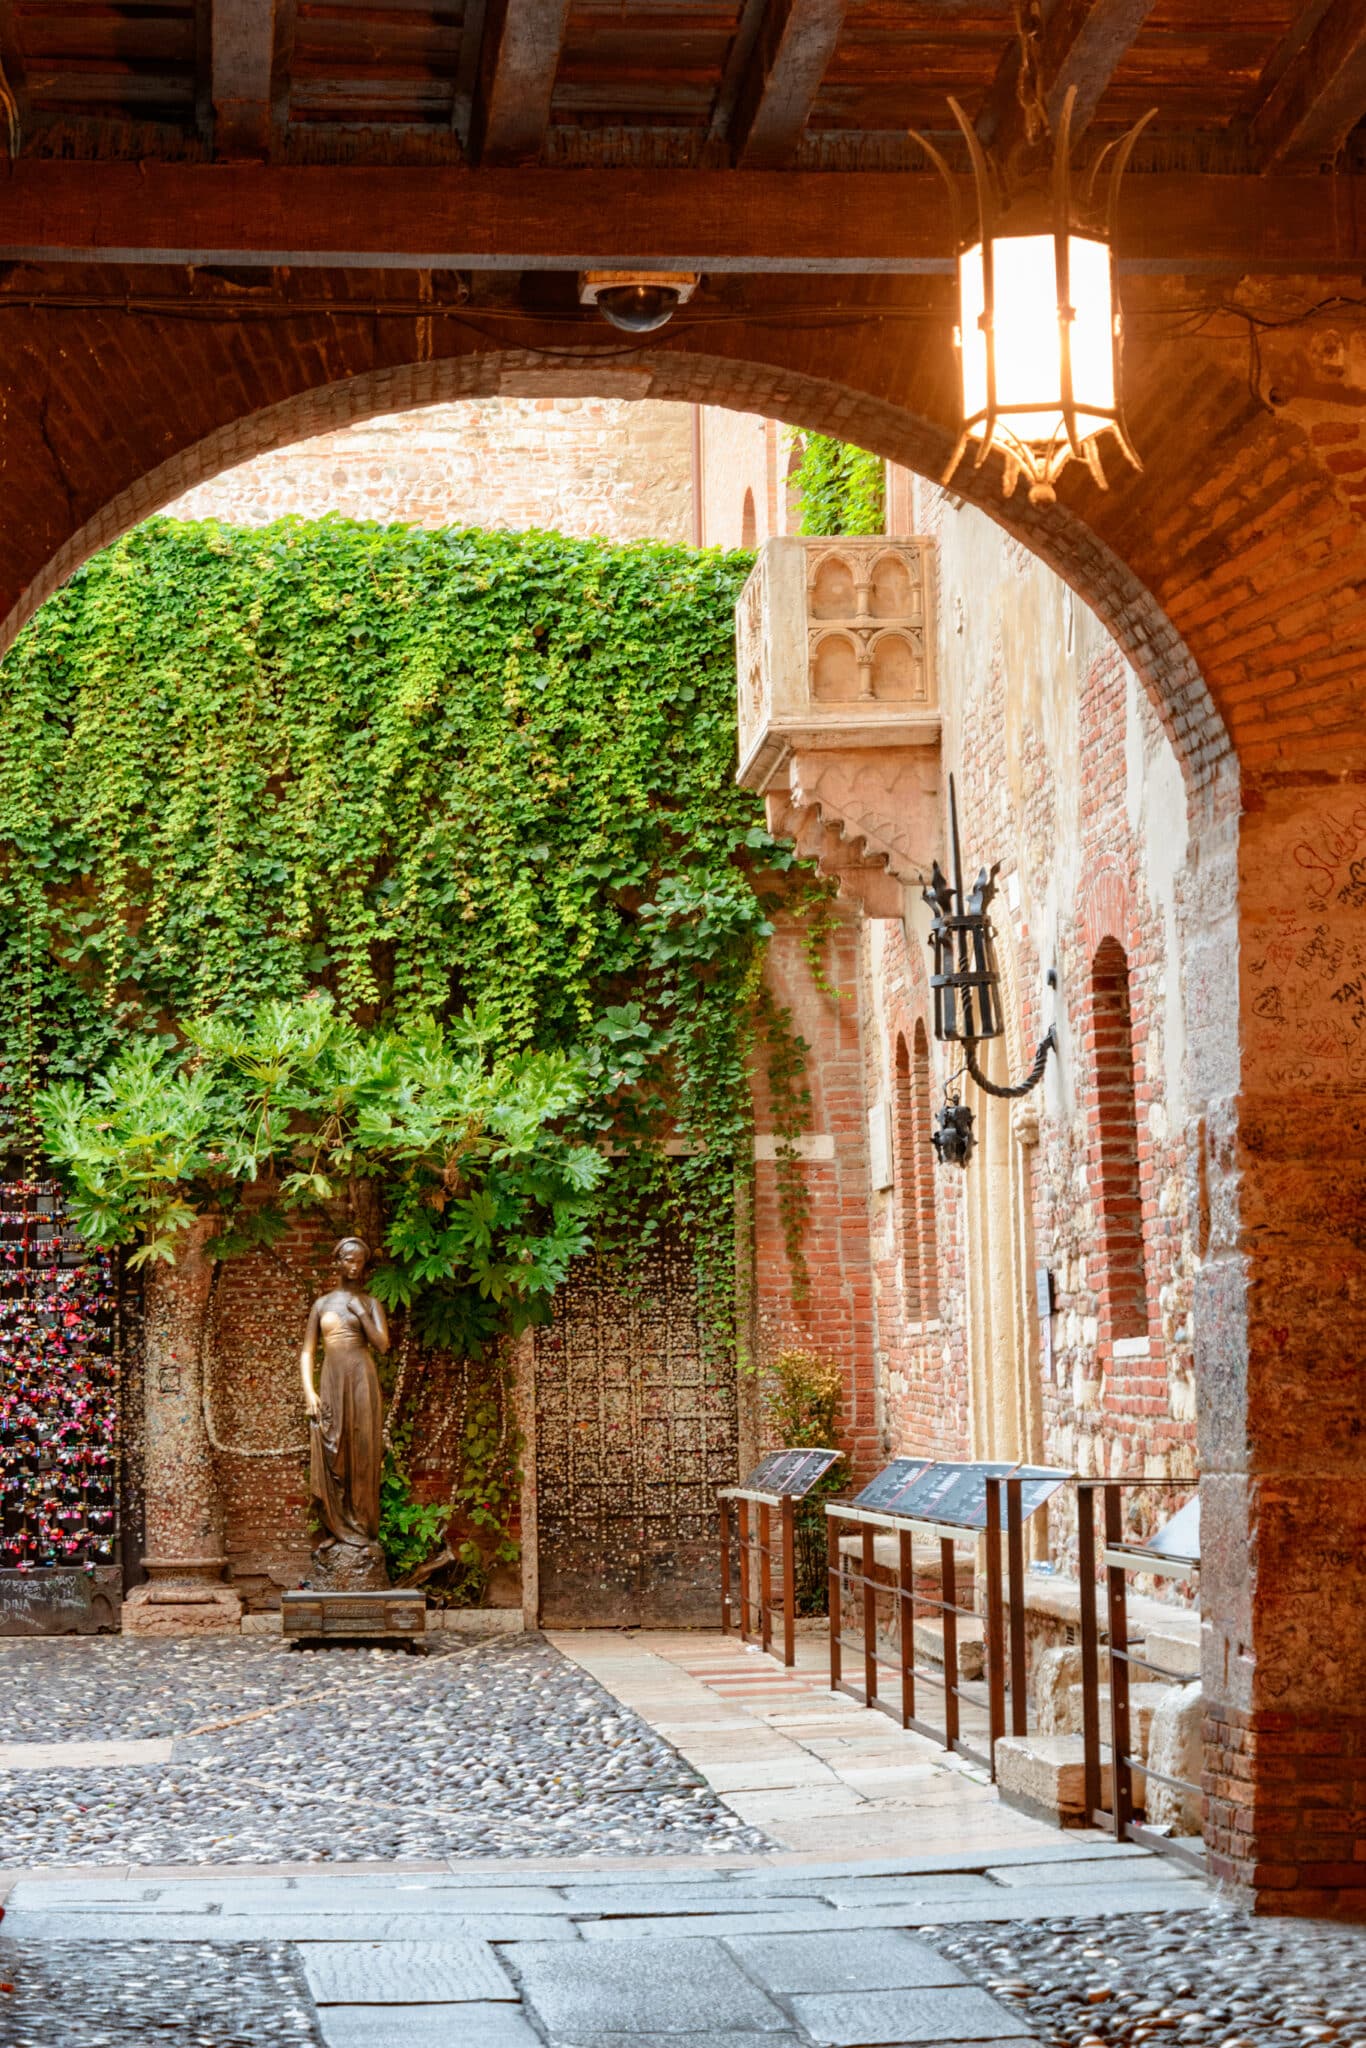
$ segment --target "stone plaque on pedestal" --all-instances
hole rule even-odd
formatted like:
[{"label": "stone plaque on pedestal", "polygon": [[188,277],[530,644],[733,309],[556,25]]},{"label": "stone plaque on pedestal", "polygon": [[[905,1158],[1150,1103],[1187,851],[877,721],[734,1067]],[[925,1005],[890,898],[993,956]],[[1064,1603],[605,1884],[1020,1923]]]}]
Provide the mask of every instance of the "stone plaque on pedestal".
[{"label": "stone plaque on pedestal", "polygon": [[407,1639],[413,1647],[427,1635],[427,1597],[419,1590],[398,1590],[330,1592],[305,1588],[283,1594],[281,1602],[283,1636],[298,1641],[374,1639]]}]

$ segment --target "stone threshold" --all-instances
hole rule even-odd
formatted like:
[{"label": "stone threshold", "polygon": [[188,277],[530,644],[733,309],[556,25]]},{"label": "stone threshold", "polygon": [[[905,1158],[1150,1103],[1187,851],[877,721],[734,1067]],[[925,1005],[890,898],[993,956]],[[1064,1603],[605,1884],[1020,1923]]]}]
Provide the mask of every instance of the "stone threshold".
[{"label": "stone threshold", "polygon": [[880,1856],[831,1858],[803,1851],[778,1851],[761,1855],[701,1855],[691,1852],[654,1856],[414,1860],[298,1861],[246,1863],[34,1865],[0,1869],[0,1899],[20,1880],[43,1882],[140,1883],[215,1882],[289,1878],[372,1879],[376,1877],[453,1876],[487,1888],[490,1884],[523,1885],[529,1875],[600,1878],[604,1874],[667,1876],[686,1873],[690,1882],[712,1873],[790,1870],[800,1874],[891,1878],[986,1872],[991,1869],[1093,1860],[1152,1860],[1148,1851],[1095,1831],[1072,1830],[1054,1845],[990,1848],[891,1858]]}]

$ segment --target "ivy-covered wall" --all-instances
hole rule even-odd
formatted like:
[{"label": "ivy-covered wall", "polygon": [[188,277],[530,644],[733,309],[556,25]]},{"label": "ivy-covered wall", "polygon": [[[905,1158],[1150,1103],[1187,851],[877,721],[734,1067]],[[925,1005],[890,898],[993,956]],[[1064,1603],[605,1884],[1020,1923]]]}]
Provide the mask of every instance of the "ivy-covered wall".
[{"label": "ivy-covered wall", "polygon": [[623,1248],[667,1217],[693,1242],[711,1326],[725,1342],[734,1293],[734,1171],[750,1172],[753,1120],[749,1065],[764,1056],[787,1093],[773,1113],[780,1134],[800,1118],[799,1080],[783,1015],[761,995],[762,957],[789,852],[771,839],[755,799],[734,786],[733,604],[749,558],[646,544],[618,547],[542,534],[426,533],[332,519],[246,531],[154,521],[91,562],[37,617],[5,663],[0,713],[0,1059],[9,1106],[21,1109],[33,1084],[90,1076],[131,1036],[178,1038],[196,1018],[248,1021],[263,1000],[328,991],[341,1015],[368,1029],[476,1008],[500,1047],[571,1051],[588,1080],[573,1115],[577,1137],[612,1149],[613,1165],[595,1198],[594,1240]]}]

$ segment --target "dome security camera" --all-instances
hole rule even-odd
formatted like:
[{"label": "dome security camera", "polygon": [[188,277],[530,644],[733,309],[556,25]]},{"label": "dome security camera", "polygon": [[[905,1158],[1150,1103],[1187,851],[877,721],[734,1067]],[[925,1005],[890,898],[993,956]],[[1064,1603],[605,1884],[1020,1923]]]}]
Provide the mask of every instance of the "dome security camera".
[{"label": "dome security camera", "polygon": [[594,307],[611,326],[628,333],[643,334],[662,328],[671,318],[678,307],[692,297],[699,281],[696,273],[643,271],[588,271],[579,275],[579,303]]}]

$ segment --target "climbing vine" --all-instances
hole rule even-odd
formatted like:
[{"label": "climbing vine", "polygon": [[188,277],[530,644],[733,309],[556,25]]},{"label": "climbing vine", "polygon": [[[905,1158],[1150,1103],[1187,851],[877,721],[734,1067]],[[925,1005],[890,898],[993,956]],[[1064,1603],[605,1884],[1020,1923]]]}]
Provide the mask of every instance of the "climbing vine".
[{"label": "climbing vine", "polygon": [[[622,547],[543,534],[432,533],[331,519],[245,531],[153,521],[90,562],[36,617],[5,661],[0,714],[0,1085],[22,1097],[30,1043],[37,1080],[86,1088],[137,1047],[175,1094],[205,1072],[204,1028],[250,1033],[263,1003],[329,998],[337,1020],[378,1043],[470,1011],[499,1059],[552,1052],[572,1061],[577,1079],[562,1134],[611,1163],[585,1197],[585,1234],[624,1258],[669,1224],[693,1245],[707,1327],[726,1345],[734,1306],[734,1197],[753,1148],[749,1074],[760,1031],[760,974],[776,879],[793,861],[734,778],[733,604],[750,558],[647,544]],[[427,1289],[456,1319],[447,1336],[477,1346],[492,1332],[468,1322],[469,1288]],[[235,1210],[223,1218],[224,1250],[262,1225]],[[132,1236],[152,1256],[164,1218],[147,1215]],[[465,1478],[477,1508],[488,1492],[477,1450]]]},{"label": "climbing vine", "polygon": [[884,530],[885,502],[885,471],[882,459],[848,443],[816,434],[802,436],[798,465],[789,482],[801,505],[801,534],[815,537],[876,534]]}]

